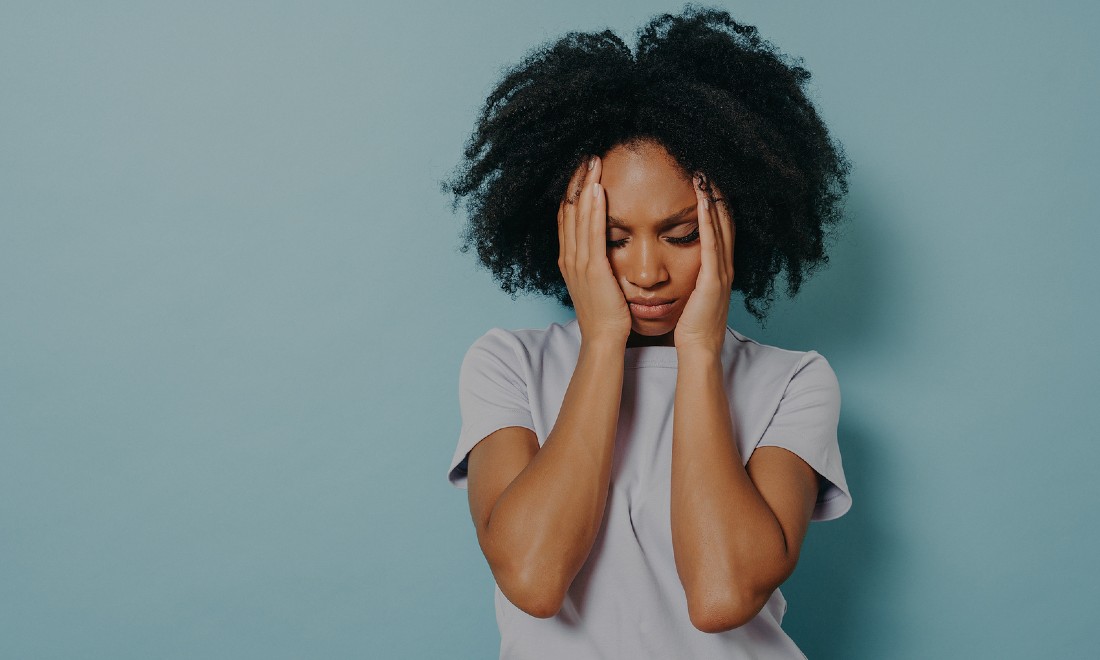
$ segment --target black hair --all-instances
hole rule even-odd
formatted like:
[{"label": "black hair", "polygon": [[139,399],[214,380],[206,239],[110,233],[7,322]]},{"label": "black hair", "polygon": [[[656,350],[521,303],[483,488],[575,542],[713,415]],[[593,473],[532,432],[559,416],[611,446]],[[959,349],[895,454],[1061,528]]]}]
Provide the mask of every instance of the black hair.
[{"label": "black hair", "polygon": [[793,296],[816,267],[827,262],[826,239],[831,228],[841,222],[850,166],[841,147],[831,136],[803,89],[811,77],[800,59],[789,58],[759,36],[755,27],[735,22],[727,12],[688,5],[681,15],[663,14],[638,31],[634,51],[610,30],[596,33],[572,32],[529,53],[519,64],[509,69],[486,100],[459,167],[442,188],[454,196],[453,208],[465,199],[468,219],[461,251],[475,247],[480,261],[510,294],[527,291],[553,296],[569,307],[573,306],[559,268],[556,214],[572,171],[589,155],[602,155],[616,146],[648,139],[661,144],[686,172],[702,172],[723,191],[736,226],[734,291],[741,291],[747,311],[762,321],[773,300],[777,275],[785,273],[788,294]]}]

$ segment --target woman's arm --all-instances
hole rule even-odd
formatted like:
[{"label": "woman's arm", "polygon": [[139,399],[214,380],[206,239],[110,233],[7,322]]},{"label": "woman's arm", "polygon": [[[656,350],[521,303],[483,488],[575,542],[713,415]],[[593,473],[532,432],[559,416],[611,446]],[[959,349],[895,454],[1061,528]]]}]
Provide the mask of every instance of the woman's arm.
[{"label": "woman's arm", "polygon": [[752,619],[795,567],[817,497],[817,474],[808,464],[788,450],[775,447],[757,447],[745,467],[738,451],[718,354],[678,353],[679,361],[673,430],[671,501],[672,536],[677,569],[687,597],[690,619],[697,628],[706,632],[719,632],[740,626]]},{"label": "woman's arm", "polygon": [[701,631],[718,632],[737,627],[754,618],[774,591],[792,573],[817,498],[817,473],[800,458],[784,449],[764,446],[755,450],[746,467],[738,451],[723,378],[721,354],[725,339],[730,289],[734,277],[733,248],[736,233],[732,218],[716,187],[696,178],[699,203],[701,264],[698,282],[675,329],[678,369],[674,411],[671,477],[671,528],[676,567],[685,591],[691,622]]},{"label": "woman's arm", "polygon": [[603,163],[594,157],[574,172],[558,212],[559,265],[575,308],[582,337],[578,360],[553,429],[539,450],[534,434],[526,429],[503,429],[483,440],[471,451],[468,467],[469,497],[479,542],[501,590],[512,603],[535,617],[551,617],[559,611],[567,590],[589,554],[603,518],[609,484],[624,372],[626,342],[630,333],[631,319],[625,298],[612,273],[606,254],[606,199],[599,183]]},{"label": "woman's arm", "polygon": [[610,476],[624,368],[624,347],[611,343],[584,342],[555,426],[540,450],[534,433],[525,428],[511,427],[497,431],[478,443],[470,452],[468,466],[469,501],[479,543],[500,588],[512,603],[535,617],[553,617],[559,610],[567,590],[589,554],[604,514]]}]

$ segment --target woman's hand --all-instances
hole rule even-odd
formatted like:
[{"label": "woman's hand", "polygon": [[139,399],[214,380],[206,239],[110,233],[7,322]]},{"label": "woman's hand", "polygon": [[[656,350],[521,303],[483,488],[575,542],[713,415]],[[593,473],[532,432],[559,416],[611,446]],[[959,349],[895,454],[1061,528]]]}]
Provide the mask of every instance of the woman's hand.
[{"label": "woman's hand", "polygon": [[712,182],[706,187],[704,175],[698,173],[694,178],[698,205],[699,228],[701,247],[701,265],[695,288],[691,293],[675,329],[674,342],[678,352],[686,350],[702,350],[716,354],[720,353],[725,338],[731,290],[734,276],[733,253],[735,230],[726,202]]},{"label": "woman's hand", "polygon": [[564,278],[575,309],[583,340],[609,341],[625,345],[631,331],[632,321],[626,299],[613,274],[607,257],[606,196],[599,181],[602,170],[600,159],[594,156],[579,166],[572,176],[557,215],[559,250],[558,266]]}]

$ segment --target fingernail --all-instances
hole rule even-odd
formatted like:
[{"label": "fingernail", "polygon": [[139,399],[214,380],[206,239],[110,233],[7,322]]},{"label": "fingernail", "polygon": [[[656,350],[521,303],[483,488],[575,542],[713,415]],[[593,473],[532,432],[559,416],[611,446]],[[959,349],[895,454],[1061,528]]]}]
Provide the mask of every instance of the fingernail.
[{"label": "fingernail", "polygon": [[599,183],[595,183],[593,187],[593,197],[598,199],[600,190],[600,185]]},{"label": "fingernail", "polygon": [[591,171],[594,167],[596,159],[596,157],[592,157],[589,159],[588,166],[588,170]]},{"label": "fingernail", "polygon": [[709,210],[709,201],[708,199],[704,197],[703,201],[703,205],[705,210]]}]

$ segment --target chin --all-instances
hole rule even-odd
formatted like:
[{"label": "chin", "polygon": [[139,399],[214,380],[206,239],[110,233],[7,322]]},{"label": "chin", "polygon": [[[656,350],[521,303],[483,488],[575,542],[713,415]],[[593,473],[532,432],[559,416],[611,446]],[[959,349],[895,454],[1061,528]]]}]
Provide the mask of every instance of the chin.
[{"label": "chin", "polygon": [[674,331],[676,326],[676,321],[658,320],[646,320],[632,319],[632,330],[635,334],[650,337],[655,337],[665,335]]},{"label": "chin", "polygon": [[683,298],[678,298],[670,310],[663,315],[655,318],[651,318],[635,315],[632,308],[631,321],[631,328],[634,335],[649,337],[658,337],[672,333],[676,327],[683,311]]}]

